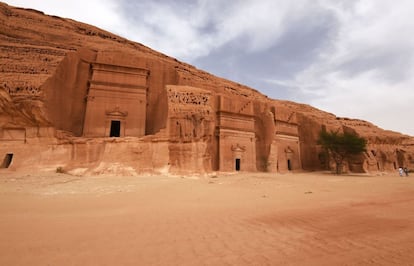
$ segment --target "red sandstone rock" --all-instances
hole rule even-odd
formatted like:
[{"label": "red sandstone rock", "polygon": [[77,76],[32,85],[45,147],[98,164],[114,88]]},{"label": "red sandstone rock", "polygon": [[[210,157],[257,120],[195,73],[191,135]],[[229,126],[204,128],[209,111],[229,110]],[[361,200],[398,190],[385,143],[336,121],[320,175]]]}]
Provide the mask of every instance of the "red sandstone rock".
[{"label": "red sandstone rock", "polygon": [[350,159],[347,169],[356,172],[371,172],[392,171],[399,166],[414,167],[414,141],[412,137],[381,129],[365,121],[337,117],[307,105],[271,99],[253,89],[212,75],[143,46],[92,26],[67,19],[45,15],[38,11],[16,8],[0,3],[0,47],[2,55],[0,59],[1,76],[0,103],[0,159],[5,158],[2,167],[52,169],[59,167],[76,174],[120,173],[133,175],[143,172],[167,172],[185,174],[218,171],[257,171],[286,172],[292,170],[319,170],[328,168],[330,164],[320,156],[321,149],[316,142],[319,132],[323,127],[329,130],[352,131],[369,140],[366,154]]}]

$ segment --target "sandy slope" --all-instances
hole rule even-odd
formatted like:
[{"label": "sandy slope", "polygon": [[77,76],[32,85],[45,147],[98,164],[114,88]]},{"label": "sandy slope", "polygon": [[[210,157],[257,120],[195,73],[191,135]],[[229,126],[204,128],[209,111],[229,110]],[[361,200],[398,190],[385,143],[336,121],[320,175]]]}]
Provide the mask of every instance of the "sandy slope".
[{"label": "sandy slope", "polygon": [[0,265],[414,265],[414,177],[402,178],[396,175],[380,176],[334,176],[322,173],[278,175],[256,174],[240,174],[198,179],[158,176],[126,177],[98,177],[82,178],[60,174],[29,174],[0,171]]}]

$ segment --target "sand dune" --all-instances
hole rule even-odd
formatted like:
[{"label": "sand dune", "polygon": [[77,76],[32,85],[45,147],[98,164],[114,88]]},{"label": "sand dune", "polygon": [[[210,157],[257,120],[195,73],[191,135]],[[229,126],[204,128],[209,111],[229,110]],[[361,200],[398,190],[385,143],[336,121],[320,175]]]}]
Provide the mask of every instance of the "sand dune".
[{"label": "sand dune", "polygon": [[414,265],[414,198],[414,177],[402,178],[396,175],[372,176],[336,176],[324,173],[304,173],[280,175],[256,174],[219,175],[215,178],[207,177],[189,178],[158,176],[125,177],[103,176],[86,178],[54,173],[35,174],[0,171],[0,265]]}]

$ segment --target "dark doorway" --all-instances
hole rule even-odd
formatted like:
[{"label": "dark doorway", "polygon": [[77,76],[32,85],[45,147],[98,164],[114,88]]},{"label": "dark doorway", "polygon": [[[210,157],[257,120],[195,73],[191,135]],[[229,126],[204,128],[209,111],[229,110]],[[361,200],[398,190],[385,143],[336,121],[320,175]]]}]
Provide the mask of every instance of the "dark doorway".
[{"label": "dark doorway", "polygon": [[240,171],[240,160],[241,159],[237,158],[235,160],[235,169],[236,171]]},{"label": "dark doorway", "polygon": [[289,158],[287,161],[287,166],[289,171],[293,170],[292,169],[291,162]]},{"label": "dark doorway", "polygon": [[9,167],[11,163],[13,158],[13,154],[11,153],[7,154],[6,154],[0,168],[7,168]]},{"label": "dark doorway", "polygon": [[120,121],[118,120],[112,120],[111,123],[110,133],[110,137],[120,137],[120,126],[121,128]]}]

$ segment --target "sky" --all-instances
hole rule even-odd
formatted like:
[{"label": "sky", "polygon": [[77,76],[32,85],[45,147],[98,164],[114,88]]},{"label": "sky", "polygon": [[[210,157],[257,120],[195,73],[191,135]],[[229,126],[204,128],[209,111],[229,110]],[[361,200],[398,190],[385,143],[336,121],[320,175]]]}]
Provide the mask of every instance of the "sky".
[{"label": "sky", "polygon": [[75,0],[66,1],[45,0],[5,0],[7,4],[40,10],[47,14],[68,18],[94,25],[144,45],[216,75],[254,88],[271,98],[287,100],[308,104],[341,117],[355,118],[369,121],[384,129],[396,131],[414,136],[414,121],[412,117],[414,98],[414,1],[410,0],[216,0]]}]

